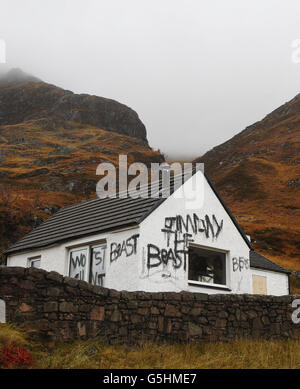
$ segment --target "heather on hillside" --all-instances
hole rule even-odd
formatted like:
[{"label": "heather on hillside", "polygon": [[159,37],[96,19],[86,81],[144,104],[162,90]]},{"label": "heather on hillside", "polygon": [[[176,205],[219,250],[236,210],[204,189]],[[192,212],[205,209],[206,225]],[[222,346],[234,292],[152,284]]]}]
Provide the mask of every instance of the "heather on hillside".
[{"label": "heather on hillside", "polygon": [[197,160],[204,163],[206,171],[243,228],[251,237],[254,248],[279,264],[289,269],[300,271],[299,259],[300,255],[300,178],[299,174],[300,136],[300,93],[295,98],[273,111],[262,120],[250,126],[227,141],[209,151]]},{"label": "heather on hillside", "polygon": [[0,80],[0,97],[1,101],[0,114],[0,254],[9,246],[63,206],[82,201],[96,196],[96,185],[100,177],[96,175],[96,168],[100,162],[109,162],[117,165],[120,153],[127,155],[128,163],[142,162],[149,166],[151,162],[162,162],[164,158],[159,151],[152,150],[148,145],[145,126],[134,111],[121,103],[101,97],[85,95],[78,95],[41,81],[18,70],[13,70]]}]

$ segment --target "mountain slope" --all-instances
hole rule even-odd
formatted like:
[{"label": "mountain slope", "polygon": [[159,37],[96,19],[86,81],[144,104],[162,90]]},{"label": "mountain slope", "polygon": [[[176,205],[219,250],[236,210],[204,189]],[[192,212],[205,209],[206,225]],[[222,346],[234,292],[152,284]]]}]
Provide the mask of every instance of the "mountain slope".
[{"label": "mountain slope", "polygon": [[205,169],[216,185],[222,195],[242,226],[251,236],[255,247],[267,255],[288,268],[300,270],[300,171],[299,167],[300,159],[300,93],[295,98],[275,110],[260,121],[250,126],[226,142],[214,148],[195,161],[205,162]]},{"label": "mountain slope", "polygon": [[145,126],[133,110],[115,101],[96,96],[78,95],[46,83],[19,70],[14,70],[0,80],[0,251],[5,248],[62,206],[96,196],[96,184],[100,177],[96,175],[96,168],[100,162],[118,163],[119,154],[127,154],[129,163],[136,161],[143,162],[149,165],[152,162],[162,162],[164,158],[159,151],[153,151],[148,145]]}]

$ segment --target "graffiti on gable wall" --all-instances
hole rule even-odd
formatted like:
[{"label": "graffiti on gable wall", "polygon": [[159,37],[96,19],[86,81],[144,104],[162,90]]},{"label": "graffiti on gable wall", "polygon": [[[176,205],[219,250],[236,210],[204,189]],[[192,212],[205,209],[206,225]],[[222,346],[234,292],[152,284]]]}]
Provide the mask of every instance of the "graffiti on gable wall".
[{"label": "graffiti on gable wall", "polygon": [[249,269],[250,267],[250,263],[248,258],[240,257],[234,257],[233,256],[232,261],[233,272],[240,271],[240,272],[244,269]]},{"label": "graffiti on gable wall", "polygon": [[143,270],[147,278],[151,269],[160,271],[163,278],[171,278],[172,274],[171,269],[176,270],[182,268],[186,271],[188,254],[188,244],[194,242],[196,235],[202,234],[206,239],[210,238],[217,239],[223,229],[223,220],[218,221],[215,215],[210,216],[206,215],[204,218],[200,218],[197,214],[193,213],[192,215],[187,215],[184,217],[180,215],[172,217],[166,217],[164,221],[164,225],[161,231],[164,235],[164,239],[166,244],[164,247],[159,247],[152,243],[147,244],[146,257],[146,263]]}]

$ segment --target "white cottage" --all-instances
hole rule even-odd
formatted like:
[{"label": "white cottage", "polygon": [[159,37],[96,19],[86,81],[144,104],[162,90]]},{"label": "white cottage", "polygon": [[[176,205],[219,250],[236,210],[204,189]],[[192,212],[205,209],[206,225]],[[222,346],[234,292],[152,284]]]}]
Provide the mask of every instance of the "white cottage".
[{"label": "white cottage", "polygon": [[[208,178],[201,170],[193,176],[202,181],[201,192],[193,201],[187,202],[192,192],[191,177],[166,198],[119,198],[95,199],[61,209],[53,216],[32,231],[6,251],[7,266],[38,267],[92,283],[119,290],[168,291],[186,291],[206,293],[239,293],[281,295],[289,294],[289,272],[253,250],[251,243],[233,216]],[[186,196],[179,196],[180,191],[184,192]]]}]

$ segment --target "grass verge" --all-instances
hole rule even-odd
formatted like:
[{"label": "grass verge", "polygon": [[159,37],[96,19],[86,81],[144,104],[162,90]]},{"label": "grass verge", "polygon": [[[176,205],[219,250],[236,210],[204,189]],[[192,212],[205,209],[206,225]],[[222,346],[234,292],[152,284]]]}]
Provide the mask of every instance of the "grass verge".
[{"label": "grass verge", "polygon": [[114,346],[99,344],[96,340],[84,341],[77,341],[70,343],[45,344],[41,342],[30,340],[27,334],[13,326],[5,324],[0,324],[0,349],[11,343],[25,347],[33,356],[33,368],[40,369],[135,369],[143,368],[148,369],[158,368],[163,369],[186,369],[190,368],[199,369],[271,369],[300,369],[300,340],[278,340],[274,341],[260,340],[238,340],[228,343],[186,344],[177,344],[172,345],[164,344],[153,344],[147,343],[137,346]]}]

